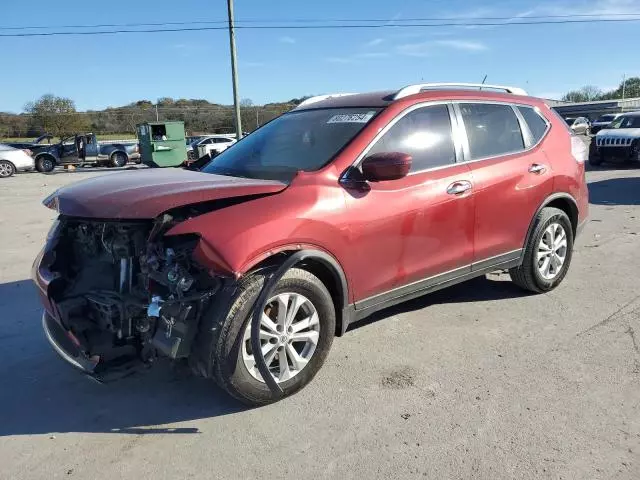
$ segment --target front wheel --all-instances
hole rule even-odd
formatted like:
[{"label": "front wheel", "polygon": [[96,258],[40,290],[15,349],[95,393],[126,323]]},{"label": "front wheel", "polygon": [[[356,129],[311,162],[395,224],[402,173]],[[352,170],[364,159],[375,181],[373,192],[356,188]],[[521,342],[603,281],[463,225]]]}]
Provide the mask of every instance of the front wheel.
[{"label": "front wheel", "polygon": [[50,172],[54,169],[55,165],[53,158],[47,155],[40,157],[36,159],[36,169],[42,173],[46,173]]},{"label": "front wheel", "polygon": [[533,292],[540,293],[549,291],[557,287],[565,277],[571,261],[572,256],[574,235],[572,225],[566,213],[558,208],[546,207],[537,216],[533,232],[525,248],[523,263],[519,266],[509,270],[512,281],[520,287]]},{"label": "front wheel", "polygon": [[[304,270],[292,268],[282,278],[275,287],[263,311],[260,329],[260,341],[268,368],[287,396],[294,394],[311,381],[326,359],[334,337],[336,320],[332,298],[323,283],[314,275]],[[276,400],[259,373],[252,351],[250,335],[253,305],[263,285],[263,277],[255,276],[246,280],[237,293],[231,307],[226,314],[219,315],[217,320],[210,318],[202,323],[210,325],[202,333],[217,332],[210,335],[211,344],[205,348],[210,354],[198,355],[213,364],[207,365],[207,370],[212,370],[217,383],[229,393],[244,403],[253,406],[265,405]]]}]

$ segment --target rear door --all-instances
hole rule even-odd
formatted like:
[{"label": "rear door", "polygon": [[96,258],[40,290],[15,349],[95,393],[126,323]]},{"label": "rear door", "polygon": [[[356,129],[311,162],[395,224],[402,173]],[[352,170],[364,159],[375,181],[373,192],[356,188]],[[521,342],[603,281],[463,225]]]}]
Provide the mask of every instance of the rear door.
[{"label": "rear door", "polygon": [[457,162],[462,150],[456,148],[452,131],[455,122],[452,109],[446,104],[416,106],[400,114],[373,143],[364,155],[383,152],[402,152],[412,155],[412,166],[409,175],[399,180],[380,182],[370,182],[368,192],[346,188],[347,207],[352,222],[350,226],[355,262],[352,279],[357,308],[366,308],[418,289],[441,274],[461,275],[469,271],[473,252],[473,231],[474,217],[472,180],[468,164]]},{"label": "rear door", "polygon": [[[463,139],[465,156],[474,178],[475,219],[474,268],[480,268],[516,258],[520,255],[530,223],[539,206],[552,191],[553,181],[551,166],[540,144],[550,126],[536,110],[529,107],[518,107],[503,103],[470,102],[456,104],[456,112],[466,134]],[[529,119],[530,127],[524,117]]]}]

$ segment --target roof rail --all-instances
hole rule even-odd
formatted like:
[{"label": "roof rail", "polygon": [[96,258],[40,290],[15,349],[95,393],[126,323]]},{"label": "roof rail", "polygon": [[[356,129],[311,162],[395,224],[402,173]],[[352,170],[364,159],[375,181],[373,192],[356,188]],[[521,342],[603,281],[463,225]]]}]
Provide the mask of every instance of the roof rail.
[{"label": "roof rail", "polygon": [[411,95],[419,93],[424,90],[447,87],[474,89],[502,90],[515,95],[519,95],[528,96],[527,92],[521,88],[515,87],[496,85],[473,83],[429,83],[409,85],[401,89],[393,95],[393,100],[395,100]]},{"label": "roof rail", "polygon": [[300,103],[296,108],[297,108],[331,98],[341,97],[343,96],[354,95],[354,93],[332,93],[334,94],[329,94],[314,96],[307,99]]}]

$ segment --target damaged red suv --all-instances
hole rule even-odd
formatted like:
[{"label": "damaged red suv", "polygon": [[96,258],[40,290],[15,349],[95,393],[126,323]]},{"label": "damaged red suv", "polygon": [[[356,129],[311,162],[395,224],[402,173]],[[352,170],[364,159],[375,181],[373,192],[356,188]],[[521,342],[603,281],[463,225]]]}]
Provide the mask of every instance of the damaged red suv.
[{"label": "damaged red suv", "polygon": [[215,380],[223,389],[247,404],[260,405],[297,392],[312,379],[326,359],[334,337],[343,335],[352,322],[386,307],[497,270],[508,269],[515,284],[534,292],[548,292],[563,280],[571,262],[574,239],[587,218],[588,201],[585,172],[586,147],[542,100],[529,97],[518,88],[464,84],[419,84],[391,92],[314,97],[250,134],[198,172],[178,169],[151,169],[92,178],[58,190],[43,202],[60,213],[32,270],[44,305],[43,325],[47,338],[58,353],[77,368],[106,382],[152,364],[160,356],[187,361],[195,372]]}]

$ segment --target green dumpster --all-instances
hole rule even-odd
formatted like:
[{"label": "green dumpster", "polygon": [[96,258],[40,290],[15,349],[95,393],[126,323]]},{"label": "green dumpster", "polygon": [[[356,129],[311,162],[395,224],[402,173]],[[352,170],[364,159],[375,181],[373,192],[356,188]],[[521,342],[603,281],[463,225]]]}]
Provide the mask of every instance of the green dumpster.
[{"label": "green dumpster", "polygon": [[187,152],[186,148],[184,122],[180,121],[168,121],[164,122],[154,122],[144,123],[137,126],[138,137],[142,162],[151,167],[176,167],[182,165],[187,159]]}]

